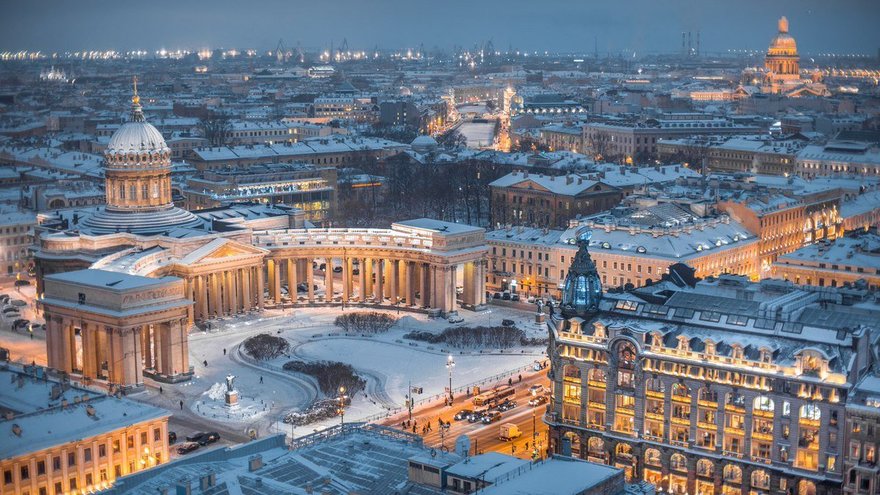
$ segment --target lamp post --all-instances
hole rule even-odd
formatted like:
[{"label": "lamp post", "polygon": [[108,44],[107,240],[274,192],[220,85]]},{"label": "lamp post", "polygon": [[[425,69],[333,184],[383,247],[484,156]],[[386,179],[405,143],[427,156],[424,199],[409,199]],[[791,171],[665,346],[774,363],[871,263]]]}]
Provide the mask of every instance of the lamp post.
[{"label": "lamp post", "polygon": [[345,386],[340,386],[338,390],[338,405],[337,412],[340,416],[340,425],[344,427],[344,414],[345,400],[348,398],[345,394]]},{"label": "lamp post", "polygon": [[538,455],[538,450],[536,440],[537,436],[536,423],[536,409],[533,409],[533,438],[532,443],[533,447],[532,458],[536,459]]},{"label": "lamp post", "polygon": [[452,374],[455,363],[452,355],[450,353],[447,358],[446,367],[448,371],[449,379],[449,405],[451,406],[454,399],[453,391],[452,386]]}]

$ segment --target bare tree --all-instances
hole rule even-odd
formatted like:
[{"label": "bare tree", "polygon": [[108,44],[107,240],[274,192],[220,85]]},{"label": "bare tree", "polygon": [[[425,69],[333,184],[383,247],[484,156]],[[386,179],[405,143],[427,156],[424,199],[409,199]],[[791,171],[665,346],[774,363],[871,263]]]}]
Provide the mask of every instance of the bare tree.
[{"label": "bare tree", "polygon": [[220,147],[225,146],[231,130],[231,123],[227,117],[223,116],[215,116],[213,117],[201,119],[199,123],[199,128],[203,137],[209,141],[210,145]]}]

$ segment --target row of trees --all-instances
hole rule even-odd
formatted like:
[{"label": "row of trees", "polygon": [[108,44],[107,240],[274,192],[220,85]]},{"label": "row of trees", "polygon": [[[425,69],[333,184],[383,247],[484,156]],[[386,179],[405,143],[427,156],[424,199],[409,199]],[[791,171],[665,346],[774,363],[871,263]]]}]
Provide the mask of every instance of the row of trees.
[{"label": "row of trees", "polygon": [[350,312],[339,316],[335,319],[334,324],[347,333],[376,334],[387,332],[397,321],[396,317],[384,313],[376,312],[362,312]]},{"label": "row of trees", "polygon": [[517,346],[535,346],[546,345],[546,339],[533,339],[526,336],[524,331],[515,327],[496,326],[490,327],[478,326],[480,327],[449,327],[439,334],[421,331],[416,331],[405,334],[403,338],[437,344],[442,343],[457,348],[474,348],[485,347],[502,349]]}]

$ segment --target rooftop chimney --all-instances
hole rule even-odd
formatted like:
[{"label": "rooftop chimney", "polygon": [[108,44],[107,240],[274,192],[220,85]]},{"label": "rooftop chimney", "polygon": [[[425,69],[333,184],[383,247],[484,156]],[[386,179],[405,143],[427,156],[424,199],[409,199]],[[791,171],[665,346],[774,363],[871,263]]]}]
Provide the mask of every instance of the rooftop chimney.
[{"label": "rooftop chimney", "polygon": [[249,472],[253,472],[263,467],[262,457],[259,453],[249,458],[248,465]]},{"label": "rooftop chimney", "polygon": [[22,431],[21,427],[17,424],[13,424],[12,426],[12,430],[13,434],[19,437],[21,437]]}]

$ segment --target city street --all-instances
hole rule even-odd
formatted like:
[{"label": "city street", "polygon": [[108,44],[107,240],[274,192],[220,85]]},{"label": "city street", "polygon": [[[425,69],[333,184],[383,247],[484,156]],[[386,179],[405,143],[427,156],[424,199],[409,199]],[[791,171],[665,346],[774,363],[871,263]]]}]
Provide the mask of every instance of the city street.
[{"label": "city street", "polygon": [[[532,396],[528,389],[534,385],[541,385],[547,389],[550,385],[546,370],[537,371],[524,372],[520,383],[515,375],[512,381],[517,393],[511,399],[516,401],[517,405],[514,409],[502,413],[501,420],[488,424],[478,423],[470,423],[466,420],[457,421],[452,417],[459,411],[465,409],[474,410],[473,395],[456,397],[453,405],[449,406],[440,401],[414,408],[412,417],[416,426],[416,433],[423,436],[425,444],[437,448],[454,449],[456,439],[462,435],[467,435],[471,442],[471,453],[495,451],[515,455],[522,458],[530,458],[533,446],[533,433],[540,449],[546,447],[548,429],[541,419],[547,404],[536,407],[527,405]],[[499,438],[500,425],[513,422],[523,434],[514,441],[504,441]],[[402,429],[402,422],[408,419],[408,414],[404,412],[381,422],[381,424]],[[444,431],[438,427],[438,419],[451,424],[450,428]],[[432,430],[423,435],[422,429],[424,424],[430,424]],[[507,385],[506,381],[501,380],[497,385]]]}]

